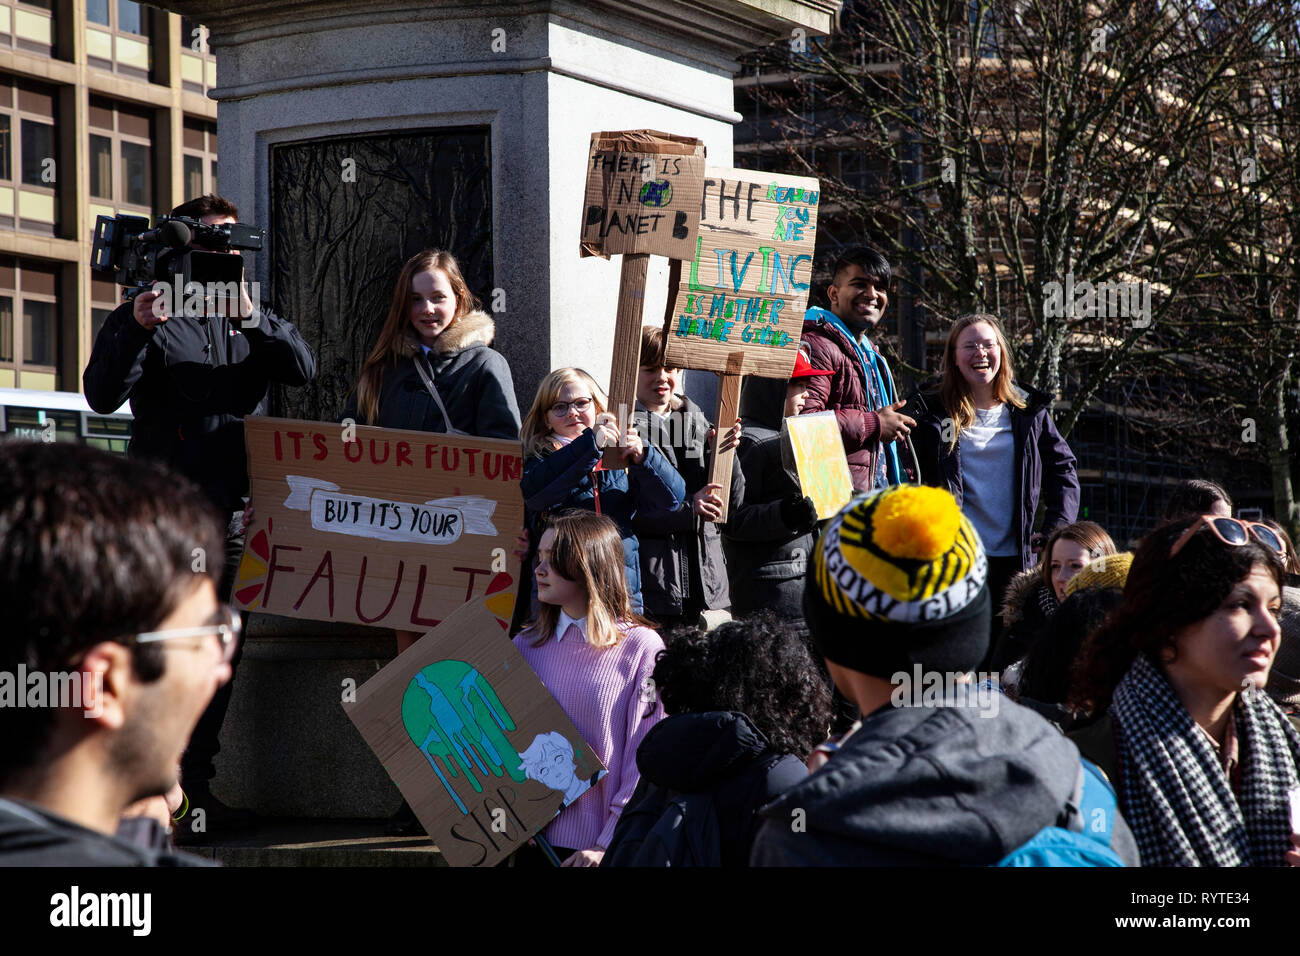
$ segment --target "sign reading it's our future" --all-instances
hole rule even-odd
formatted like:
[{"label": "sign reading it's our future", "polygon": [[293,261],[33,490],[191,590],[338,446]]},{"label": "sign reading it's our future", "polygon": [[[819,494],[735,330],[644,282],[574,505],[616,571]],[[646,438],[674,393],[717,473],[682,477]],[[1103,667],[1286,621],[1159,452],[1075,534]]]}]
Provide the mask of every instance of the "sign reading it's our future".
[{"label": "sign reading it's our future", "polygon": [[510,619],[519,564],[512,554],[514,536],[523,521],[523,503],[519,487],[523,455],[519,442],[297,420],[251,417],[245,421],[253,516],[233,595],[240,608],[294,617],[415,630],[430,629],[468,600],[483,597],[504,622]]},{"label": "sign reading it's our future", "polygon": [[587,169],[580,255],[651,254],[686,260],[694,254],[700,214],[701,182],[704,176],[705,152],[700,140],[651,130],[596,132],[591,139]]},{"label": "sign reading it's our future", "polygon": [[815,179],[756,171],[710,167],[706,170],[699,233],[666,323],[666,361],[671,366],[785,379],[792,373],[811,282],[820,183]]}]

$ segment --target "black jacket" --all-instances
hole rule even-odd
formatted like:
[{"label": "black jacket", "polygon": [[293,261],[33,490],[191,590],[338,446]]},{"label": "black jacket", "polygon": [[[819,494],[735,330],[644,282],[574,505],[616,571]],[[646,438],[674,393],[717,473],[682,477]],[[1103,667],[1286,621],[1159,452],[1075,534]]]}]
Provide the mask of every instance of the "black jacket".
[{"label": "black jacket", "polygon": [[[639,542],[642,594],[648,615],[679,615],[688,609],[726,609],[730,604],[726,561],[723,554],[720,525],[694,515],[691,497],[708,483],[707,435],[711,425],[701,410],[688,398],[680,396],[683,406],[666,418],[650,414],[638,402],[633,421],[646,442],[658,449],[683,478],[686,495],[673,513],[650,520],[638,515],[632,522]],[[742,467],[733,464],[730,488],[730,514],[739,508],[746,492]]]},{"label": "black jacket", "polygon": [[622,813],[601,866],[626,866],[667,804],[670,793],[712,793],[720,831],[721,866],[747,867],[752,843],[761,821],[758,811],[765,804],[807,777],[807,769],[796,756],[778,754],[745,714],[723,711],[670,716],[657,724],[645,736],[636,754],[641,780]]},{"label": "black jacket", "polygon": [[175,315],[148,331],[135,321],[130,301],[111,312],[97,338],[82,379],[87,402],[97,412],[107,415],[129,399],[134,418],[129,455],[162,461],[197,483],[220,511],[240,511],[248,486],[243,417],[265,413],[268,384],[304,385],[315,376],[316,365],[313,353],[292,324],[267,310],[246,320],[211,317],[197,318]]},{"label": "black jacket", "polygon": [[[1076,472],[1076,459],[1068,444],[1057,430],[1049,411],[1050,397],[1045,393],[1032,389],[1020,389],[1027,405],[1022,409],[1011,406],[1010,412],[1015,464],[1010,476],[1015,488],[1015,539],[1020,551],[1021,571],[1032,567],[1036,561],[1031,544],[1034,518],[1041,499],[1044,509],[1041,532],[1045,538],[1058,527],[1074,522],[1077,516],[1080,490]],[[949,490],[961,506],[963,495],[960,440],[951,452],[944,433],[947,414],[937,394],[929,393],[922,397],[927,411],[920,416],[912,435],[912,444],[920,463],[923,483]]]},{"label": "black jacket", "polygon": [[730,581],[733,614],[740,616],[765,607],[786,618],[801,618],[803,585],[809,557],[815,544],[815,532],[789,528],[781,518],[780,501],[798,492],[799,486],[783,466],[780,432],[786,389],[786,381],[751,377],[744,384],[741,405],[743,432],[736,458],[745,479],[744,502],[733,510],[723,531],[723,542]]},{"label": "black jacket", "polygon": [[[819,770],[763,809],[764,822],[751,853],[751,865],[928,866],[991,866],[1057,820],[1073,790],[1080,766],[1078,749],[1043,718],[1000,695],[987,706],[895,707],[887,704],[864,719],[861,726]],[[1137,848],[1127,824],[1116,814],[1110,845],[1129,866],[1139,865]]]},{"label": "black jacket", "polygon": [[[519,440],[520,420],[510,368],[504,357],[490,347],[495,335],[494,322],[485,312],[473,311],[458,319],[438,336],[426,364],[454,430],[479,437]],[[349,398],[340,417],[383,427],[434,432],[448,432],[445,421],[414,365],[423,350],[412,336],[402,341],[403,356],[392,366],[386,367],[380,391],[377,420],[371,423],[358,413],[356,393]]]},{"label": "black jacket", "polygon": [[169,850],[147,849],[87,828],[29,803],[0,798],[0,867],[120,867],[157,866],[212,866],[211,862],[190,854]]}]

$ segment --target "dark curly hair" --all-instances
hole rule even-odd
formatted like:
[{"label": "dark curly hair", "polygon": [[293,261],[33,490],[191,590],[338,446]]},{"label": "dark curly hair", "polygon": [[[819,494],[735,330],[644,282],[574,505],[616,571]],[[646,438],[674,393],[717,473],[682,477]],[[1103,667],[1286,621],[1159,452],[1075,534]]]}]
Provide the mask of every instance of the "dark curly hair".
[{"label": "dark curly hair", "polygon": [[1279,555],[1251,538],[1239,547],[1225,544],[1207,528],[1193,534],[1175,557],[1168,556],[1179,537],[1201,517],[1181,518],[1159,526],[1142,540],[1129,571],[1121,605],[1088,639],[1074,673],[1069,705],[1076,712],[1096,715],[1106,711],[1116,687],[1140,652],[1159,663],[1165,650],[1176,651],[1176,635],[1215,611],[1234,587],[1258,565],[1265,566],[1281,588],[1284,573]]},{"label": "dark curly hair", "polygon": [[697,628],[680,628],[669,634],[667,648],[658,654],[653,678],[666,714],[736,711],[744,713],[767,738],[776,752],[804,757],[826,738],[832,709],[830,690],[796,625],[764,611],[705,632]]},{"label": "dark curly hair", "polygon": [[1085,588],[1070,595],[1051,616],[1047,627],[1030,648],[1026,656],[1019,688],[1019,696],[1050,704],[1064,704],[1069,695],[1072,669],[1088,637],[1122,601],[1123,592],[1116,588]]}]

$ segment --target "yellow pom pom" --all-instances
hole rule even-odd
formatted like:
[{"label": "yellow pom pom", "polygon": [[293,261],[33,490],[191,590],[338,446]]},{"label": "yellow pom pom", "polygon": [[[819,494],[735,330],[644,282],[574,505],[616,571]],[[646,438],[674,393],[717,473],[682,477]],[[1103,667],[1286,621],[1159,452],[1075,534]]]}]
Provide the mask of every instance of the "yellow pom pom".
[{"label": "yellow pom pom", "polygon": [[936,559],[952,547],[960,527],[961,515],[953,497],[943,489],[915,486],[901,486],[883,495],[872,517],[872,541],[891,556],[929,561]]}]

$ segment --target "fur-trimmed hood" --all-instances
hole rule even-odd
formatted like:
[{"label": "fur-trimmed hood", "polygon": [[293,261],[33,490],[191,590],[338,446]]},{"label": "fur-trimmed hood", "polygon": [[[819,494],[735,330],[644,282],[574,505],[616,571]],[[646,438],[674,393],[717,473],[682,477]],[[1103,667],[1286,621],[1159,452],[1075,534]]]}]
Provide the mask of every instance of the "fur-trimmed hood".
[{"label": "fur-trimmed hood", "polygon": [[[473,310],[450,324],[437,338],[432,348],[434,355],[439,358],[444,358],[477,346],[492,346],[495,336],[495,321],[486,313],[480,310]],[[414,355],[419,351],[421,343],[409,327],[401,343],[401,355]]]},{"label": "fur-trimmed hood", "polygon": [[1053,593],[1042,581],[1040,568],[1036,567],[1016,574],[1012,579],[1007,588],[1001,612],[1004,627],[1013,628],[1015,624],[1025,619],[1027,610],[1031,604],[1035,606],[1035,613],[1045,616],[1055,610],[1058,604]]}]

